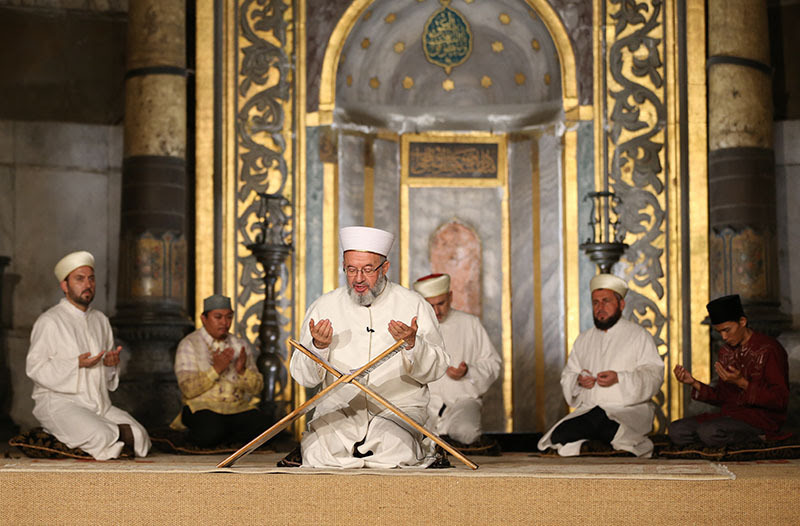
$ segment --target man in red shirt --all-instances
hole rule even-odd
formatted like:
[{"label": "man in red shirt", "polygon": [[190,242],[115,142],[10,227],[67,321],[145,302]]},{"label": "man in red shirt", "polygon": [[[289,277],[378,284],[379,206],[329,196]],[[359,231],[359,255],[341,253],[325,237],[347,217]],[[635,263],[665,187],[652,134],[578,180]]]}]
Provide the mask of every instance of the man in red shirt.
[{"label": "man in red shirt", "polygon": [[719,333],[724,342],[714,367],[719,379],[714,388],[697,380],[681,365],[675,366],[674,373],[678,381],[692,386],[692,399],[722,407],[720,413],[707,413],[674,421],[669,426],[669,434],[672,442],[678,445],[700,442],[712,447],[719,447],[756,440],[765,437],[776,436],[786,419],[789,394],[787,353],[777,340],[747,327],[747,320],[738,294],[715,299],[707,305],[712,327]]}]

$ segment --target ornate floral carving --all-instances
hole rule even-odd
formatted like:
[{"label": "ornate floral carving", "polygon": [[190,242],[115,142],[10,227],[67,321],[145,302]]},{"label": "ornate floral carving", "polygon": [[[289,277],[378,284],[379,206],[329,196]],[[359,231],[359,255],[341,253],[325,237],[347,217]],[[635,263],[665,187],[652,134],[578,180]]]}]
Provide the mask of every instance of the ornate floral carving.
[{"label": "ornate floral carving", "polygon": [[[608,51],[606,68],[609,110],[605,129],[608,148],[608,187],[620,197],[622,204],[614,210],[618,213],[621,234],[630,246],[621,263],[633,289],[626,298],[626,304],[634,320],[649,330],[654,337],[662,355],[668,359],[668,342],[665,289],[664,256],[666,216],[666,173],[661,156],[665,147],[666,111],[662,54],[664,46],[662,0],[607,0],[608,17],[614,24],[614,39],[606,44]],[[658,415],[659,422],[665,419],[665,395],[660,393]]]},{"label": "ornate floral carving", "polygon": [[[290,198],[291,187],[286,157],[291,155],[291,149],[287,146],[286,107],[291,101],[292,80],[289,56],[291,52],[291,38],[287,38],[286,10],[291,9],[291,3],[284,0],[244,0],[237,3],[237,10],[239,37],[237,88],[238,99],[236,121],[238,169],[236,214],[238,246],[244,247],[273,232],[265,232],[258,224],[260,201],[256,194],[267,193]],[[256,343],[262,314],[265,294],[264,271],[250,251],[238,250],[237,255],[237,322],[238,335]],[[276,286],[275,295],[278,314],[278,325],[284,330],[290,325],[290,287],[289,270],[284,266]],[[289,232],[293,230],[292,217],[288,216]]]}]

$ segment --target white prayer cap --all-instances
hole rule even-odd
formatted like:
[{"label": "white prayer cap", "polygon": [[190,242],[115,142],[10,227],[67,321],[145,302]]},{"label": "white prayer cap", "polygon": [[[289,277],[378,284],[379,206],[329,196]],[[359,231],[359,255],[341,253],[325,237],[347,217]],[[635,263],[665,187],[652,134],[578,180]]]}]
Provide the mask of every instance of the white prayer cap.
[{"label": "white prayer cap", "polygon": [[59,282],[64,280],[74,270],[82,266],[89,266],[94,268],[95,260],[92,254],[86,251],[76,251],[64,256],[55,266],[54,271],[55,275]]},{"label": "white prayer cap", "polygon": [[626,296],[628,289],[626,282],[622,279],[612,274],[598,274],[593,277],[590,282],[590,288],[592,292],[599,289],[606,289],[614,291],[623,298]]},{"label": "white prayer cap", "polygon": [[450,276],[446,274],[437,273],[439,274],[432,274],[420,278],[413,283],[414,290],[426,298],[436,297],[448,293],[450,290]]},{"label": "white prayer cap", "polygon": [[353,226],[340,229],[340,241],[342,252],[351,250],[375,253],[384,256],[388,256],[394,240],[394,235],[386,231],[374,228],[361,226]]}]

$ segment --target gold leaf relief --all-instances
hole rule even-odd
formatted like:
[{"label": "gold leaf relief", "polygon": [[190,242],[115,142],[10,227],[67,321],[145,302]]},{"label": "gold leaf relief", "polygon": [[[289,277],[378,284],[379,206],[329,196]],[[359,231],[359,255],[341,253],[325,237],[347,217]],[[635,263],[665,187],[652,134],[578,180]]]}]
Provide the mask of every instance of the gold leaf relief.
[{"label": "gold leaf relief", "polygon": [[491,45],[492,49],[495,53],[499,53],[503,51],[504,50],[504,46],[502,42],[498,41],[494,41]]},{"label": "gold leaf relief", "polygon": [[445,91],[452,91],[455,87],[454,81],[451,79],[445,79],[447,80],[443,81],[442,86]]},{"label": "gold leaf relief", "polygon": [[549,73],[545,73],[544,78],[544,82],[547,86],[548,85],[551,83],[551,77]]},{"label": "gold leaf relief", "polygon": [[363,21],[368,21],[371,17],[373,13],[372,10],[368,10],[370,11],[366,11],[362,18]]},{"label": "gold leaf relief", "polygon": [[522,73],[516,73],[514,79],[516,84],[518,85],[522,85],[524,84],[526,80],[526,76]]},{"label": "gold leaf relief", "polygon": [[371,43],[369,39],[370,38],[364,38],[361,43],[361,47],[364,49],[365,49],[369,48]]},{"label": "gold leaf relief", "polygon": [[394,44],[393,48],[396,53],[402,53],[405,49],[405,43],[401,41],[399,41]]},{"label": "gold leaf relief", "polygon": [[379,77],[372,77],[369,82],[370,87],[374,89],[376,89],[380,87],[380,82],[378,78]]},{"label": "gold leaf relief", "polygon": [[403,80],[402,84],[405,89],[411,89],[414,85],[414,80],[410,76],[406,76]]},{"label": "gold leaf relief", "polygon": [[508,25],[510,23],[511,19],[509,15],[505,13],[501,13],[498,17],[499,21],[504,25]]},{"label": "gold leaf relief", "polygon": [[536,51],[539,51],[540,49],[540,44],[538,40],[537,39],[533,39],[531,42],[531,44],[532,48]]},{"label": "gold leaf relief", "polygon": [[492,81],[490,77],[485,75],[481,78],[481,86],[484,88],[488,88],[492,86]]},{"label": "gold leaf relief", "polygon": [[348,87],[352,86],[352,84],[353,80],[352,75],[347,75],[346,78],[346,84]]},{"label": "gold leaf relief", "polygon": [[387,24],[390,24],[396,21],[397,17],[395,13],[391,13],[387,15],[384,20]]}]

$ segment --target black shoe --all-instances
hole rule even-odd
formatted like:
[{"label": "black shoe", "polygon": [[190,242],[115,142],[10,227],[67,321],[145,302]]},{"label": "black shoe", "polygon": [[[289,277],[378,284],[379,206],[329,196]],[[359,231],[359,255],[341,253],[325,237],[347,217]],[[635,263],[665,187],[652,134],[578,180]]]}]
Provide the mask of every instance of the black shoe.
[{"label": "black shoe", "polygon": [[427,467],[430,469],[440,469],[451,468],[452,466],[448,459],[447,454],[441,446],[437,445],[435,449],[435,459],[433,463]]},{"label": "black shoe", "polygon": [[302,463],[301,447],[299,445],[285,456],[285,457],[276,463],[277,467],[282,467],[289,468],[300,467]]}]

